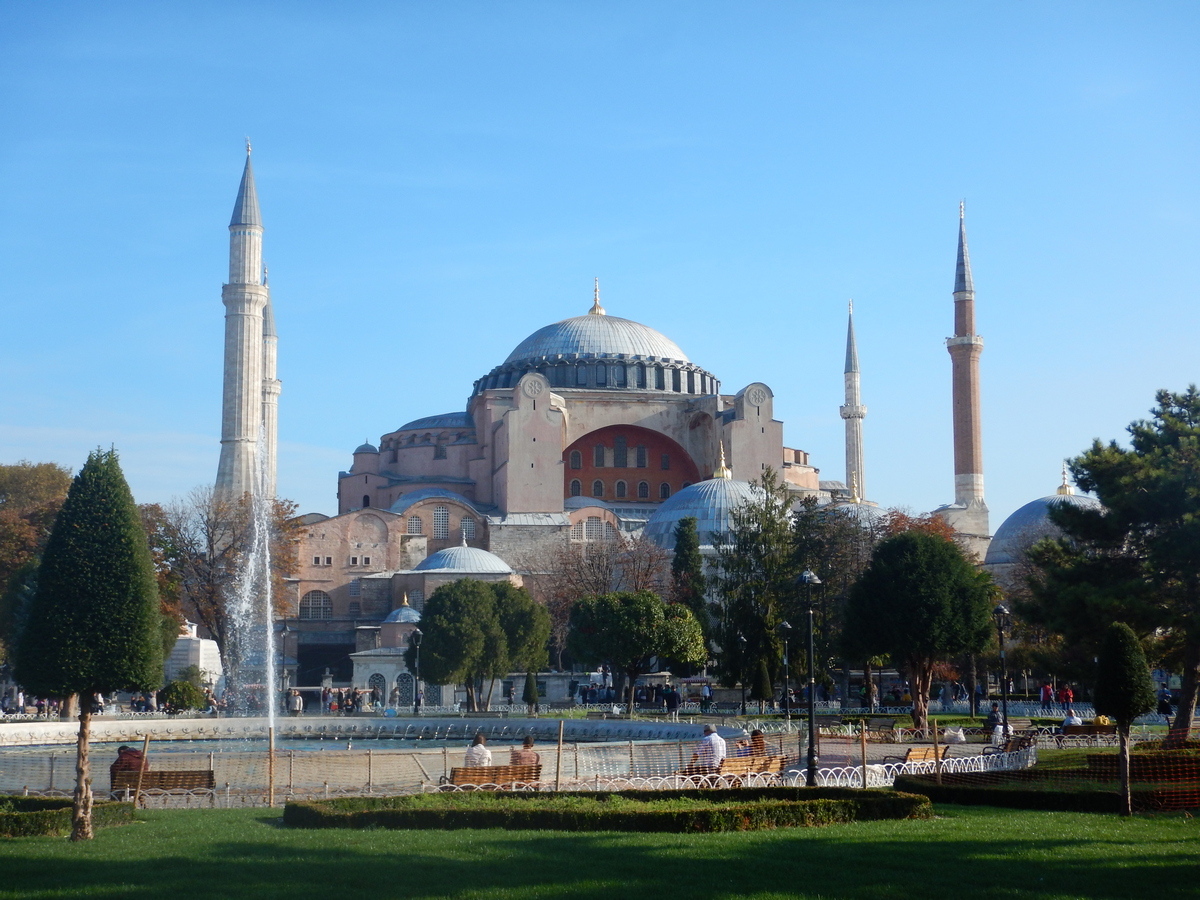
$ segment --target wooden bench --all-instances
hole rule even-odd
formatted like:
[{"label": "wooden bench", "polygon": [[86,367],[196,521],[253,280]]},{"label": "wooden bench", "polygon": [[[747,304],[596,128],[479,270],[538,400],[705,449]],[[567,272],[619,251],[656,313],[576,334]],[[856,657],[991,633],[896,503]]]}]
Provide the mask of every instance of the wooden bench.
[{"label": "wooden bench", "polygon": [[458,767],[451,768],[449,784],[456,786],[494,786],[499,789],[511,790],[537,783],[540,779],[541,764],[534,765]]},{"label": "wooden bench", "polygon": [[749,755],[745,756],[730,756],[723,759],[717,771],[718,776],[745,776],[755,774],[778,774],[781,769],[784,760],[783,756],[762,756]]},{"label": "wooden bench", "polygon": [[163,792],[207,792],[215,805],[215,773],[211,770],[149,770],[141,773],[137,770],[119,770],[111,774],[111,791],[114,796],[123,795],[127,793],[131,796],[137,790],[140,773],[142,792],[152,791]]},{"label": "wooden bench", "polygon": [[866,728],[868,739],[874,739],[882,741],[894,741],[895,737],[895,719],[883,718],[868,718],[866,724]]},{"label": "wooden bench", "polygon": [[1117,728],[1116,724],[1098,724],[1094,724],[1071,725],[1066,725],[1062,726],[1062,736],[1081,735],[1091,736],[1094,735],[1111,735],[1115,736],[1117,732]]},{"label": "wooden bench", "polygon": [[1007,740],[1001,745],[984,747],[983,752],[984,755],[1001,753],[1011,753],[1026,749],[1033,746],[1033,739],[1030,735],[1013,736]]},{"label": "wooden bench", "polygon": [[884,756],[882,761],[894,760],[902,763],[935,762],[946,759],[950,745],[944,745],[940,748],[928,747],[910,747],[903,756],[895,755]]}]

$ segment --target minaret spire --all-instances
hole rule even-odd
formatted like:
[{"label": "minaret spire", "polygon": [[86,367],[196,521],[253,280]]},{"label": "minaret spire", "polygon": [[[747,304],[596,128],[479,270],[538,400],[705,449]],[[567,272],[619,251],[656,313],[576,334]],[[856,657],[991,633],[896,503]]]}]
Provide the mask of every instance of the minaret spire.
[{"label": "minaret spire", "polygon": [[[251,148],[247,139],[247,156],[230,224],[229,280],[222,290],[222,301],[226,306],[221,451],[216,482],[217,492],[235,498],[255,491],[259,449],[270,454],[267,461],[268,483],[264,487],[273,494],[274,452],[274,413],[264,408],[264,399],[270,404],[279,391],[274,369],[274,337],[273,318],[264,323],[264,311],[269,307],[269,290],[263,282],[262,249],[263,228],[250,156]],[[267,435],[267,447],[260,447],[260,434],[265,428]],[[273,396],[267,384],[275,385]]]},{"label": "minaret spire", "polygon": [[990,533],[987,508],[984,498],[979,360],[983,349],[983,339],[975,331],[975,295],[965,228],[965,204],[961,203],[954,291],[954,336],[946,340],[947,348],[952,358],[953,428],[954,439],[955,503],[943,513],[957,533],[979,544],[974,549],[982,553]]},{"label": "minaret spire", "polygon": [[845,404],[839,408],[845,424],[846,482],[851,487],[853,500],[857,500],[865,496],[864,448],[862,422],[867,412],[866,406],[861,404],[860,373],[853,319],[853,300],[849,304],[846,355],[844,374]]}]

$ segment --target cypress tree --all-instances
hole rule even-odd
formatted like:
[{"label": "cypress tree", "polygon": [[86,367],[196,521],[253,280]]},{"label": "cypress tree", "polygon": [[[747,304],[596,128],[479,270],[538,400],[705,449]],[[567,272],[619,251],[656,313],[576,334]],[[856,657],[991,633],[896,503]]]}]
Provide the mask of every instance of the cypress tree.
[{"label": "cypress tree", "polygon": [[705,584],[696,517],[681,518],[674,531],[675,545],[672,562],[673,590],[673,600],[687,606],[701,626],[707,647],[711,632],[711,622],[705,600]]},{"label": "cypress tree", "polygon": [[92,797],[88,750],[91,711],[96,695],[121,690],[152,690],[160,685],[162,673],[160,614],[154,570],[141,518],[119,465],[116,451],[94,451],[74,480],[49,536],[38,574],[37,586],[18,645],[16,675],[25,687],[40,696],[79,696],[80,716],[71,840],[92,838]]},{"label": "cypress tree", "polygon": [[538,711],[539,698],[536,677],[534,671],[528,671],[525,682],[522,698],[524,703],[531,707],[531,713],[536,714]]},{"label": "cypress tree", "polygon": [[1156,699],[1147,661],[1134,631],[1125,623],[1113,622],[1106,631],[1098,659],[1099,669],[1095,693],[1095,708],[1097,713],[1110,716],[1116,721],[1119,736],[1120,752],[1119,769],[1122,815],[1132,815],[1130,782],[1129,732],[1134,719],[1154,708]]}]

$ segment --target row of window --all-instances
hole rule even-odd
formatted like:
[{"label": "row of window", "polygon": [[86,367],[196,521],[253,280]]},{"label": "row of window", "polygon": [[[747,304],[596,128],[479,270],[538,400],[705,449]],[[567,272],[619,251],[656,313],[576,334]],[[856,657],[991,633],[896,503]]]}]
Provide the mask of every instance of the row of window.
[{"label": "row of window", "polygon": [[[629,450],[626,439],[618,436],[614,441],[612,460],[612,468],[629,468]],[[607,448],[602,444],[596,444],[593,449],[593,467],[602,468],[606,466]],[[648,452],[645,446],[639,445],[634,448],[635,468],[648,468]],[[572,470],[582,470],[582,452],[578,450],[572,450],[569,455],[569,465]],[[660,459],[660,468],[664,471],[670,470],[670,454],[662,453]]]},{"label": "row of window", "polygon": [[[717,392],[716,378],[703,373],[643,364],[598,363],[567,363],[551,366],[541,366],[536,369],[515,369],[490,375],[479,382],[479,390],[513,387],[527,372],[537,371],[545,377],[553,387],[607,387],[648,389],[652,383],[654,390],[707,394]],[[574,377],[570,374],[574,368]]]},{"label": "row of window", "polygon": [[[618,480],[613,487],[613,496],[618,499],[625,499],[630,497],[628,484],[623,480]],[[606,486],[602,480],[597,479],[592,482],[591,489],[591,496],[598,498],[606,497]],[[642,481],[636,485],[636,496],[638,500],[650,500],[650,486],[648,482]],[[667,500],[671,495],[671,487],[669,483],[663,482],[658,487],[658,499]],[[575,479],[570,482],[570,497],[576,497],[582,496],[582,485],[579,479]],[[682,486],[687,487],[691,483],[686,483]]]},{"label": "row of window", "polygon": [[613,524],[603,522],[600,517],[588,517],[585,522],[574,523],[571,528],[571,539],[577,541],[589,541],[610,540],[616,537],[617,532]]},{"label": "row of window", "polygon": [[[436,506],[432,514],[432,537],[436,540],[445,540],[450,538],[450,515],[449,508],[444,506]],[[476,538],[476,520],[464,516],[460,521],[460,529],[462,537],[469,541]],[[408,518],[407,527],[407,533],[411,535],[418,535],[423,534],[423,525],[421,517],[417,515],[412,515]]]},{"label": "row of window", "polygon": [[[333,602],[329,594],[321,590],[313,590],[306,593],[301,599],[299,605],[299,618],[305,620],[325,620],[333,618]],[[423,591],[411,591],[409,595],[410,604],[414,604],[419,608],[423,603],[424,598]],[[357,601],[351,601],[348,605],[348,616],[357,617],[361,615],[361,603]],[[360,596],[360,583],[358,579],[354,579],[350,584],[350,596]]]},{"label": "row of window", "polygon": [[[368,556],[349,556],[349,566],[359,566],[360,564],[364,566],[370,566],[372,557]],[[332,557],[328,556],[324,557],[313,555],[313,566],[332,566]]]}]

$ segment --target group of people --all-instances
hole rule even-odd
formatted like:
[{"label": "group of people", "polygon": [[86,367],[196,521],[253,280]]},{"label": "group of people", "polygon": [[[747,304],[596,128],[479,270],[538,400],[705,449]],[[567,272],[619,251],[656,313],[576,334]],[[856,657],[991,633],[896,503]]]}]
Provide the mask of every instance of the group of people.
[{"label": "group of people", "polygon": [[1064,682],[1055,690],[1050,681],[1045,681],[1040,688],[1039,699],[1042,707],[1048,709],[1058,704],[1064,712],[1072,708],[1075,698],[1075,692],[1069,683]]},{"label": "group of people", "polygon": [[[486,744],[486,735],[477,732],[471,745],[466,752],[464,766],[469,767],[480,767],[493,765],[493,759],[491,751]],[[532,736],[526,736],[520,748],[513,748],[510,752],[509,765],[540,765],[540,755],[534,750],[535,740]]]}]

